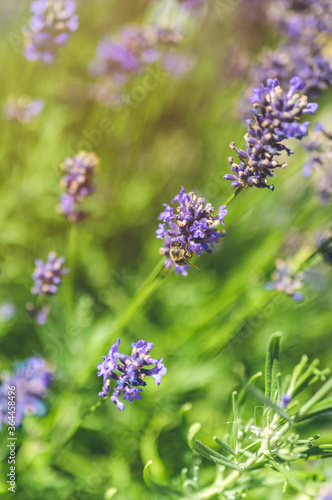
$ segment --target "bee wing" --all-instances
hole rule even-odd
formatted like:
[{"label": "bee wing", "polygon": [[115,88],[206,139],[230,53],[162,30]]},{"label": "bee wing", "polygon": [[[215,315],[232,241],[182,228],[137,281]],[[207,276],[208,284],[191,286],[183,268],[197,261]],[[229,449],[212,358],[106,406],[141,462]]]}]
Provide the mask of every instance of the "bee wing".
[{"label": "bee wing", "polygon": [[183,258],[187,264],[191,265],[193,267],[198,270],[201,270],[191,262],[187,257],[183,257]]},{"label": "bee wing", "polygon": [[167,274],[167,270],[169,269],[167,266],[170,261],[171,263],[171,258],[169,257],[166,261],[163,268],[163,275],[166,275]]}]

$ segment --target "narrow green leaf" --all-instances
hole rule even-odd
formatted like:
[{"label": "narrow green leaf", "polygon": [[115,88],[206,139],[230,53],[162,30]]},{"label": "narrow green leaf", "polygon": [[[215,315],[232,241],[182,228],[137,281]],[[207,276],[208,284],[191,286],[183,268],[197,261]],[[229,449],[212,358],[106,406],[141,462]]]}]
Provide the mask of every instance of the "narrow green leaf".
[{"label": "narrow green leaf", "polygon": [[254,411],[254,424],[256,427],[260,427],[261,425],[263,415],[264,407],[265,406],[255,406]]},{"label": "narrow green leaf", "polygon": [[305,416],[313,406],[321,400],[326,394],[332,390],[332,377],[301,407],[298,413],[298,416],[301,417]]},{"label": "narrow green leaf", "polygon": [[195,438],[191,442],[191,447],[193,450],[209,460],[215,463],[235,470],[241,473],[241,468],[236,464],[230,460],[214,450],[205,445]]},{"label": "narrow green leaf", "polygon": [[306,416],[301,416],[301,420],[303,420],[309,418],[317,417],[319,415],[332,411],[332,398],[328,398],[323,400],[312,406],[311,410],[308,412]]},{"label": "narrow green leaf", "polygon": [[270,464],[279,472],[283,475],[289,485],[290,485],[295,489],[305,494],[306,494],[306,492],[303,486],[297,479],[291,471],[287,469],[284,465],[272,459],[269,459]]},{"label": "narrow green leaf", "polygon": [[266,356],[265,375],[265,396],[271,400],[275,401],[277,385],[278,383],[279,363],[280,357],[280,343],[281,333],[275,333],[270,339],[268,344]]},{"label": "narrow green leaf", "polygon": [[243,404],[247,396],[247,388],[248,384],[252,384],[255,380],[261,376],[262,376],[262,372],[260,371],[259,371],[252,376],[247,383],[241,390],[238,397],[240,406],[242,404]]},{"label": "narrow green leaf", "polygon": [[187,438],[190,446],[192,440],[194,439],[196,434],[198,433],[201,428],[201,424],[198,422],[196,422],[191,425],[189,429]]},{"label": "narrow green leaf", "polygon": [[332,457],[332,445],[330,444],[323,444],[315,446],[314,446],[306,451],[306,459],[321,459],[328,458]]},{"label": "narrow green leaf", "polygon": [[238,448],[238,434],[239,416],[239,412],[238,393],[235,391],[233,391],[232,396],[233,419],[232,431],[233,437],[233,446],[235,449],[237,454]]},{"label": "narrow green leaf", "polygon": [[241,471],[240,467],[230,460],[221,454],[205,445],[195,438],[195,436],[200,429],[202,424],[197,423],[193,423],[189,430],[188,437],[189,445],[193,450],[209,460],[220,465],[234,469],[238,471]]},{"label": "narrow green leaf", "polygon": [[225,453],[227,453],[231,454],[236,457],[236,452],[226,443],[220,439],[216,436],[213,437],[213,438],[216,443]]},{"label": "narrow green leaf", "polygon": [[295,396],[299,394],[313,383],[313,379],[311,378],[315,371],[319,363],[319,359],[314,359],[310,364],[305,372],[300,376],[299,377],[294,386],[293,391],[293,395]]},{"label": "narrow green leaf", "polygon": [[248,388],[248,389],[252,394],[255,398],[278,414],[287,421],[291,424],[292,424],[292,422],[291,418],[286,412],[264,395],[265,394],[256,387],[252,385],[251,384]]},{"label": "narrow green leaf", "polygon": [[293,370],[291,380],[289,386],[289,392],[293,393],[297,383],[297,381],[306,365],[308,361],[308,357],[307,355],[303,355],[298,365],[297,364]]}]

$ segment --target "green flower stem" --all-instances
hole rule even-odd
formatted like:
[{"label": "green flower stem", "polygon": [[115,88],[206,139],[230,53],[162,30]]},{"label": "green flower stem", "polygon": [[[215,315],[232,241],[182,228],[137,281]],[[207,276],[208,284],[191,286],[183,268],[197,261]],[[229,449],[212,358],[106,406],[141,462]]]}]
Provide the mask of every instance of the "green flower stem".
[{"label": "green flower stem", "polygon": [[65,440],[64,441],[60,441],[57,446],[54,450],[52,454],[52,458],[51,463],[53,463],[53,462],[56,457],[64,448],[71,440],[82,425],[86,417],[92,413],[103,404],[106,399],[107,398],[100,398],[94,405],[90,406],[88,410],[85,411],[85,412],[77,423],[77,425],[71,429],[71,432],[67,435]]},{"label": "green flower stem", "polygon": [[[155,267],[150,274],[143,284],[136,295],[122,314],[115,323],[111,333],[112,337],[121,331],[129,322],[137,311],[139,311],[145,303],[150,297],[159,287],[163,281],[161,274],[164,267],[164,257]],[[109,347],[107,343],[107,347]]]},{"label": "green flower stem", "polygon": [[244,186],[239,186],[226,201],[225,204],[227,206],[235,199],[244,188]]},{"label": "green flower stem", "polygon": [[77,255],[78,228],[76,223],[70,223],[68,228],[67,243],[67,257],[66,268],[68,265],[69,272],[64,281],[64,300],[65,310],[70,314],[73,309],[74,300],[75,278],[75,274]]},{"label": "green flower stem", "polygon": [[[130,322],[135,314],[141,309],[146,302],[156,291],[164,281],[162,273],[164,266],[164,257],[155,267],[131,301],[127,307],[114,322],[110,331],[105,335],[96,340],[96,338],[92,339],[94,351],[99,352],[108,351],[110,344],[114,342],[114,340]],[[81,375],[80,380],[82,384],[89,378],[91,372],[92,366]]]}]

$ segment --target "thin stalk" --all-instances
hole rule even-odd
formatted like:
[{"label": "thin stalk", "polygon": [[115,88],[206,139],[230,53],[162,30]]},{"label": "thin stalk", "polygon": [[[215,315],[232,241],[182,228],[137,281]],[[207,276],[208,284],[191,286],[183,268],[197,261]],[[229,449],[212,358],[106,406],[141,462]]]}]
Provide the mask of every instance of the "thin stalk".
[{"label": "thin stalk", "polygon": [[54,459],[63,448],[69,443],[83,423],[86,417],[92,413],[98,408],[102,405],[106,398],[101,398],[101,399],[97,401],[94,405],[90,406],[88,410],[83,414],[76,427],[73,428],[70,434],[66,437],[65,441],[61,441],[55,449],[52,455],[52,459],[54,460]]},{"label": "thin stalk", "polygon": [[244,186],[239,186],[226,201],[225,205],[228,206],[240,193],[244,188]]},{"label": "thin stalk", "polygon": [[112,331],[112,335],[116,334],[122,330],[126,324],[128,324],[131,319],[136,312],[141,309],[144,304],[150,297],[159,287],[163,281],[160,274],[164,267],[164,257],[155,267],[150,274],[141,287],[138,291],[136,295],[122,314],[115,323]]}]

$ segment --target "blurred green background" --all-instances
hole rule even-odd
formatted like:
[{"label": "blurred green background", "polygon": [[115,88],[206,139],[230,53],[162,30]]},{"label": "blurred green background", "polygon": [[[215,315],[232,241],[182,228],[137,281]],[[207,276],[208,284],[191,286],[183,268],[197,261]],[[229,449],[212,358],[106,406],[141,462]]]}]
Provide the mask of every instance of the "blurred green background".
[{"label": "blurred green background", "polygon": [[[248,17],[249,0],[221,19],[211,4],[190,34],[186,47],[197,59],[196,67],[180,81],[167,77],[136,106],[115,111],[100,106],[88,97],[92,80],[86,68],[94,58],[98,41],[126,23],[147,21],[151,2],[101,0],[97,3],[78,2],[79,27],[51,67],[24,60],[21,29],[29,17],[29,1],[13,1],[1,7],[0,15],[2,32],[0,93],[2,106],[10,96],[26,94],[44,99],[46,109],[29,124],[10,123],[1,117],[0,183],[1,301],[11,300],[18,310],[14,319],[0,324],[0,369],[9,371],[12,361],[39,354],[56,365],[56,379],[46,403],[50,412],[43,418],[27,417],[19,433],[17,499],[107,499],[128,500],[160,498],[145,486],[141,473],[146,462],[152,459],[151,474],[161,482],[175,482],[183,467],[191,467],[193,457],[186,441],[187,428],[195,421],[202,422],[201,440],[211,445],[213,434],[224,435],[230,410],[230,393],[263,367],[265,346],[271,333],[283,331],[282,370],[287,373],[304,353],[321,359],[321,366],[329,366],[331,357],[331,271],[320,263],[304,290],[305,299],[301,304],[284,295],[274,306],[270,303],[273,294],[262,287],[270,277],[276,257],[295,256],[297,262],[314,252],[316,233],[329,225],[331,208],[319,204],[312,180],[301,176],[304,154],[298,147],[287,168],[275,174],[275,191],[247,189],[230,205],[226,221],[227,236],[213,254],[200,257],[200,272],[193,269],[186,278],[170,273],[157,279],[158,285],[141,305],[133,298],[160,259],[155,231],[162,205],[171,201],[182,185],[203,195],[216,207],[225,202],[233,188],[221,177],[229,170],[230,140],[240,146],[245,129],[236,114],[246,82],[237,75],[236,62],[244,50],[252,63],[263,45],[275,42],[264,23]],[[102,381],[96,377],[96,366],[120,333],[122,353],[130,351],[130,343],[141,338],[154,342],[153,357],[163,357],[168,371],[159,388],[151,381],[140,402],[128,404],[122,413],[108,400],[82,421],[82,417],[97,400]],[[55,211],[60,191],[61,163],[65,156],[89,147],[101,157],[96,192],[86,203],[93,215],[74,227]],[[64,256],[71,271],[52,303],[52,312],[46,326],[39,326],[29,319],[24,305],[30,300],[35,257],[45,259],[51,249]],[[323,432],[325,440],[332,439],[331,417],[326,416],[316,423],[318,429],[302,428],[303,434]],[[1,493],[8,494],[4,478],[7,472],[6,447],[0,446]],[[332,112],[331,94],[323,95],[319,118],[328,119]],[[207,482],[214,472],[212,464],[204,462],[202,471]],[[281,486],[270,491],[269,499],[281,499]],[[332,477],[332,465],[314,464]],[[251,498],[266,498],[266,492],[256,491]],[[104,119],[111,123],[107,132],[100,129]],[[132,83],[139,85],[139,76]],[[293,498],[291,490],[285,497]]]}]

